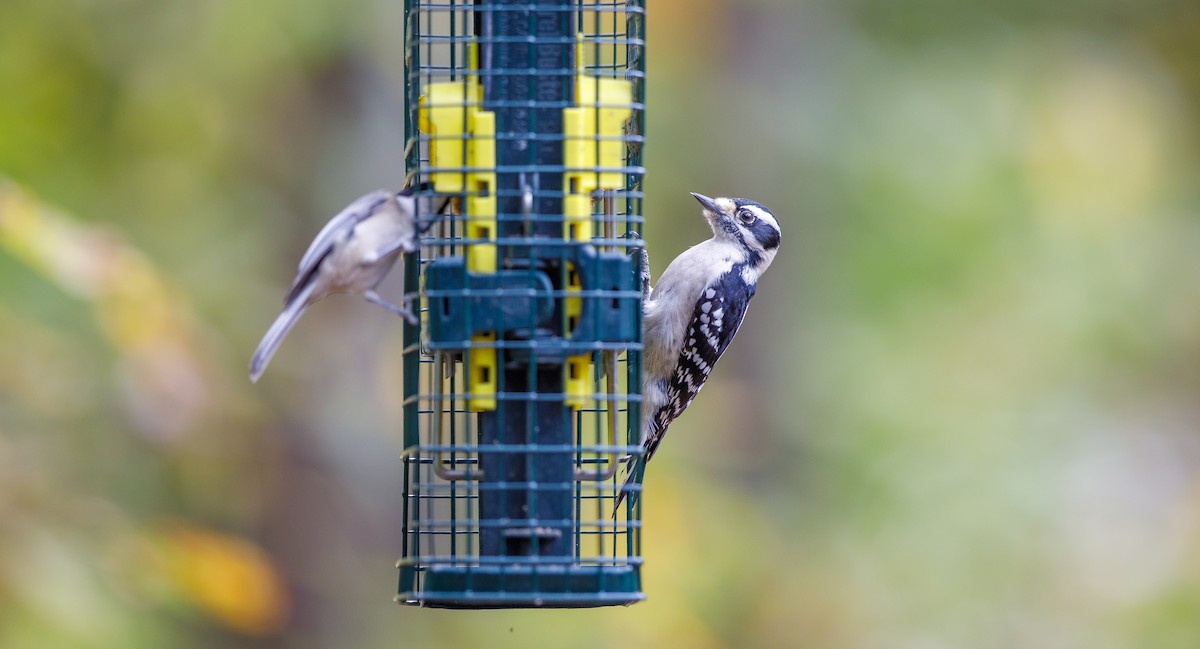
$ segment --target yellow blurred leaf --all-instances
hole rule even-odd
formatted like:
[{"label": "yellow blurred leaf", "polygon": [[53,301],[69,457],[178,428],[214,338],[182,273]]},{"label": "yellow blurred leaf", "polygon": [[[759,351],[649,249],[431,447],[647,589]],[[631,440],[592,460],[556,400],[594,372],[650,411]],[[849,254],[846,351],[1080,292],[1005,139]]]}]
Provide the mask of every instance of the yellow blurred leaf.
[{"label": "yellow blurred leaf", "polygon": [[184,597],[225,627],[247,635],[261,636],[278,632],[287,621],[289,606],[287,592],[282,580],[267,554],[257,545],[244,539],[186,523],[175,523],[169,527],[164,535],[171,575]]}]

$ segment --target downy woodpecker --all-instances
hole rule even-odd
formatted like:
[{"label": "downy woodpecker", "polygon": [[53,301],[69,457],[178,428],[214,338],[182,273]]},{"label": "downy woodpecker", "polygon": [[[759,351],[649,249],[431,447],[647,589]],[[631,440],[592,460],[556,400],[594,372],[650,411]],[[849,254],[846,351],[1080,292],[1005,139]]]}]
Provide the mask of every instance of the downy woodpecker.
[{"label": "downy woodpecker", "polygon": [[744,198],[712,198],[694,193],[713,232],[713,237],[686,250],[672,261],[653,288],[649,288],[648,264],[643,263],[644,309],[644,350],[641,466],[633,465],[617,499],[618,509],[630,483],[652,457],[670,424],[690,405],[739,328],[760,276],[773,261],[782,237],[778,221],[764,205]]}]

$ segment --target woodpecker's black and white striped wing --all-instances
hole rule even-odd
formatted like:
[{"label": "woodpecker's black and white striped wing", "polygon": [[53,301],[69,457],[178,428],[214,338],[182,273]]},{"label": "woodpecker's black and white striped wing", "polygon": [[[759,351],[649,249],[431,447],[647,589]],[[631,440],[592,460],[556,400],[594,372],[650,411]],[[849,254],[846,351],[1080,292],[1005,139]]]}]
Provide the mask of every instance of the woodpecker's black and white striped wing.
[{"label": "woodpecker's black and white striped wing", "polygon": [[667,403],[653,415],[645,445],[645,462],[652,457],[667,428],[690,404],[703,386],[716,363],[729,345],[740,326],[756,287],[743,281],[741,265],[736,265],[703,291],[696,304],[667,393]]}]

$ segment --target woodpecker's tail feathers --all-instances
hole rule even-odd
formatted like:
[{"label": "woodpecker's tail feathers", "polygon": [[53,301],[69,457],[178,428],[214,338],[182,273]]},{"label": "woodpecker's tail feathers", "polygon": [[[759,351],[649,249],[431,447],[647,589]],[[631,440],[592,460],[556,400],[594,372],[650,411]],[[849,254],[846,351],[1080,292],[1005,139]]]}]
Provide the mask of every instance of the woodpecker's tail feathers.
[{"label": "woodpecker's tail feathers", "polygon": [[629,456],[621,459],[627,462],[627,476],[619,490],[615,502],[612,517],[615,521],[627,494],[631,508],[637,505],[641,491],[641,479],[644,466],[644,462],[640,462],[636,456]]}]

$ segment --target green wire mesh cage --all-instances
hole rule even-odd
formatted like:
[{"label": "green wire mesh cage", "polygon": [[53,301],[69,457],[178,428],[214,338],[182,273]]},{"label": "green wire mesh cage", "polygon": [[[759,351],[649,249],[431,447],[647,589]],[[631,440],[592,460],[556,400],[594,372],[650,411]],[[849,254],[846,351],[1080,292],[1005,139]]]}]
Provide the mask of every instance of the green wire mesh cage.
[{"label": "green wire mesh cage", "polygon": [[642,292],[640,282],[644,70],[642,1],[523,0],[406,1],[407,169],[431,223],[418,254],[406,258],[406,289],[420,295],[422,322],[407,329],[404,356],[404,529],[398,602],[453,608],[598,606],[641,601],[640,500],[632,498],[614,512],[624,460],[639,454]]}]

